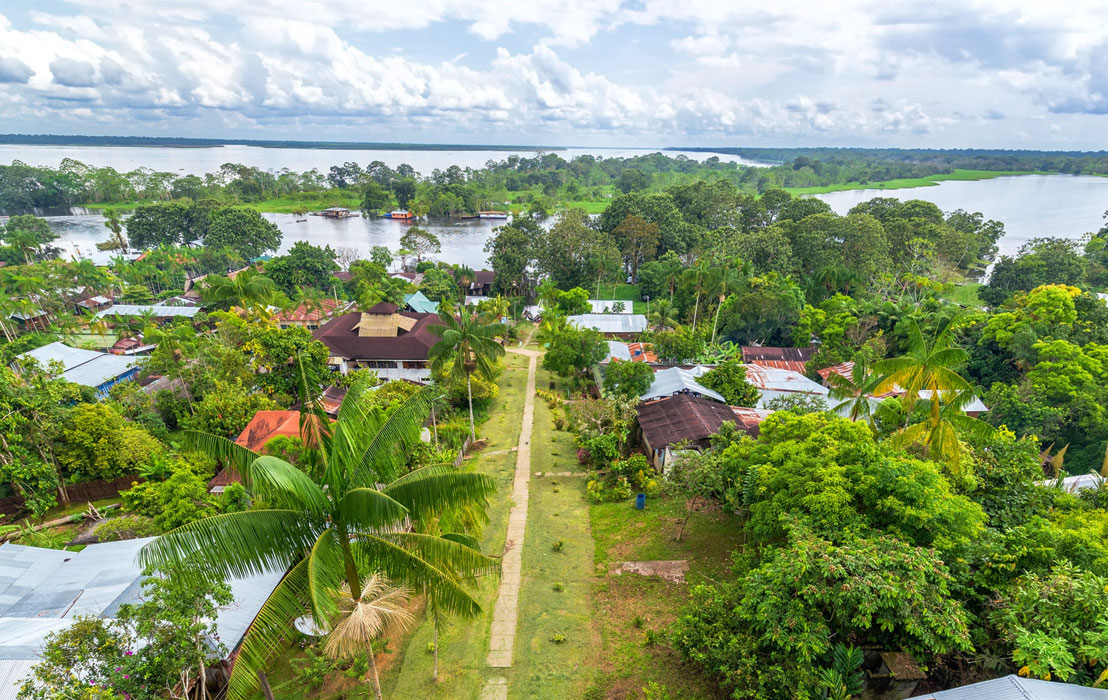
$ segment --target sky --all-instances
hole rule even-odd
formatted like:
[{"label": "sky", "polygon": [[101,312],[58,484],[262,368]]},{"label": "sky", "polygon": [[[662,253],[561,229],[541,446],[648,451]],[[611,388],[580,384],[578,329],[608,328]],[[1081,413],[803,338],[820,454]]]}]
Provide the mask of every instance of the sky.
[{"label": "sky", "polygon": [[6,0],[0,4],[0,132],[571,146],[846,146],[1104,149],[1108,107],[1108,30],[1104,2],[941,1],[549,0],[156,0]]}]

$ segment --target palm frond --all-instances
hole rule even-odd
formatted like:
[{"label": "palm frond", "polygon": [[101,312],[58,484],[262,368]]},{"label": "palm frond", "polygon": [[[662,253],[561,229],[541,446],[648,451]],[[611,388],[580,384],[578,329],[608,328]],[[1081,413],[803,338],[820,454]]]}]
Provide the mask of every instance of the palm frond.
[{"label": "palm frond", "polygon": [[441,513],[448,509],[470,503],[484,503],[488,497],[495,493],[495,482],[487,475],[456,470],[445,472],[433,466],[415,471],[407,475],[404,481],[396,481],[385,487],[384,492],[406,507],[414,520],[422,520],[429,516]]},{"label": "palm frond", "polygon": [[404,505],[388,495],[380,491],[368,488],[358,488],[347,491],[339,502],[338,509],[338,517],[354,531],[373,531],[391,526],[403,521],[408,514],[408,510]]},{"label": "palm frond", "polygon": [[234,468],[242,475],[248,466],[261,455],[227,438],[200,431],[186,430],[183,434],[185,445],[212,458],[223,461]]},{"label": "palm frond", "polygon": [[300,559],[316,538],[315,530],[301,510],[253,510],[214,516],[189,523],[164,534],[143,547],[139,554],[139,561],[144,566],[161,568],[178,565],[187,560],[193,561],[202,572],[223,578],[248,576],[274,571],[283,571]]},{"label": "palm frond", "polygon": [[356,595],[346,591],[341,591],[338,606],[341,610],[323,646],[327,654],[334,658],[349,658],[370,652],[372,643],[380,634],[393,630],[400,630],[407,627],[414,619],[408,608],[411,591],[405,586],[395,586],[378,574],[374,573],[368,577]]},{"label": "palm frond", "polygon": [[307,557],[308,565],[307,575],[309,598],[313,618],[317,626],[325,627],[338,612],[336,598],[340,589],[344,570],[342,549],[337,539],[337,533],[332,527],[321,532]]},{"label": "palm frond", "polygon": [[395,478],[406,463],[410,449],[419,439],[420,428],[427,415],[432,398],[431,387],[426,387],[411,396],[402,404],[394,409],[385,422],[376,430],[353,469],[348,484],[352,487],[369,486],[390,481]]},{"label": "palm frond", "polygon": [[233,665],[226,696],[227,700],[249,700],[259,688],[258,671],[265,670],[268,661],[286,640],[292,628],[292,622],[303,614],[309,608],[308,591],[307,560],[302,560],[288,572],[270,595],[247,630]]},{"label": "palm frond", "polygon": [[274,456],[261,456],[252,462],[243,473],[251,487],[252,492],[262,497],[266,502],[279,507],[304,510],[314,513],[324,513],[328,507],[327,497],[320,487],[298,468],[286,461]]},{"label": "palm frond", "polygon": [[471,535],[463,533],[443,533],[440,538],[452,541],[480,552],[480,545],[477,539]]}]

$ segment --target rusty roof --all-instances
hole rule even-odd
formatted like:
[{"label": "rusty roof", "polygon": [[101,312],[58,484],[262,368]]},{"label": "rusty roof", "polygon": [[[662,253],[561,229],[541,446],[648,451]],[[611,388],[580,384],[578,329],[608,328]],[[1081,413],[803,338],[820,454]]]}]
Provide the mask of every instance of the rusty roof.
[{"label": "rusty roof", "polygon": [[729,406],[718,402],[686,395],[678,395],[641,403],[638,409],[639,423],[648,444],[655,449],[685,441],[698,442],[716,433],[725,421],[736,422],[736,415]]},{"label": "rusty roof", "polygon": [[317,322],[328,318],[340,310],[345,310],[351,306],[353,302],[338,300],[331,298],[322,298],[317,305],[310,305],[306,302],[302,302],[292,309],[280,312],[275,318],[280,322]]},{"label": "rusty roof", "polygon": [[788,370],[801,373],[805,372],[806,364],[814,352],[813,347],[801,348],[741,346],[742,356],[744,362],[772,368]]},{"label": "rusty roof", "polygon": [[849,379],[852,377],[852,371],[855,364],[851,360],[818,370],[817,371],[821,378],[826,382],[830,374],[834,373]]},{"label": "rusty roof", "polygon": [[300,411],[274,410],[257,412],[235,441],[236,443],[256,452],[262,452],[265,445],[270,439],[279,435],[294,437],[300,437],[299,421]]}]

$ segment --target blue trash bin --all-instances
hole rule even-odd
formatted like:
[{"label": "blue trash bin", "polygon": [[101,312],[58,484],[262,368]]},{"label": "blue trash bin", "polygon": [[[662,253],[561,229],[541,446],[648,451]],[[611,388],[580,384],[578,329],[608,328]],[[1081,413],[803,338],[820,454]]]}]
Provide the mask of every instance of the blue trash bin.
[{"label": "blue trash bin", "polygon": [[635,508],[639,510],[644,510],[646,497],[645,493],[637,493],[635,503]]}]

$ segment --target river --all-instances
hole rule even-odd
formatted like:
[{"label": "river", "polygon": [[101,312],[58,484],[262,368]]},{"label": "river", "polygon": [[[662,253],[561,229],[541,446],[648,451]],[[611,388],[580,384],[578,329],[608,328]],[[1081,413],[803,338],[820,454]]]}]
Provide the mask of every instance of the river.
[{"label": "river", "polygon": [[1014,255],[1025,242],[1036,237],[1058,237],[1079,239],[1088,233],[1097,231],[1104,223],[1102,216],[1108,208],[1108,178],[1092,176],[1046,175],[1024,175],[973,181],[942,181],[936,186],[896,190],[872,189],[843,191],[817,195],[829,204],[836,213],[844,214],[858,203],[877,197],[894,197],[902,200],[917,199],[932,202],[946,213],[960,208],[972,212],[981,212],[986,218],[1001,221],[1005,227],[1005,235],[998,243],[999,255]]}]

